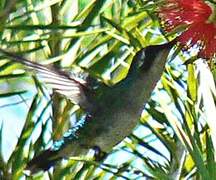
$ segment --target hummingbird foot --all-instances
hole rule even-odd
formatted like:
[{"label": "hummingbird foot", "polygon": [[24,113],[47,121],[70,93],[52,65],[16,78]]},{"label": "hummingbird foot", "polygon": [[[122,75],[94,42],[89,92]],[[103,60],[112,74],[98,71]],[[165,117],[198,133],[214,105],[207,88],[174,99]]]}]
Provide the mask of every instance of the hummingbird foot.
[{"label": "hummingbird foot", "polygon": [[102,149],[98,146],[94,146],[92,149],[94,150],[94,157],[96,161],[100,161],[104,160],[107,156],[107,153],[101,150]]}]

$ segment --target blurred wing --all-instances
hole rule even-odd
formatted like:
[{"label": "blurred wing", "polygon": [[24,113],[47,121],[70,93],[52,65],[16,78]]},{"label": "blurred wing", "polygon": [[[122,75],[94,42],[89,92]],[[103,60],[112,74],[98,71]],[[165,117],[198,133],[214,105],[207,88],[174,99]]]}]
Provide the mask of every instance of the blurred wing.
[{"label": "blurred wing", "polygon": [[35,71],[40,80],[46,84],[55,91],[65,96],[66,98],[71,100],[72,102],[81,106],[87,103],[86,97],[83,88],[85,87],[86,83],[85,81],[78,78],[69,76],[66,72],[60,71],[57,69],[36,63],[28,60],[11,52],[6,51],[0,48],[0,52],[6,56],[19,63],[23,64],[29,69]]}]

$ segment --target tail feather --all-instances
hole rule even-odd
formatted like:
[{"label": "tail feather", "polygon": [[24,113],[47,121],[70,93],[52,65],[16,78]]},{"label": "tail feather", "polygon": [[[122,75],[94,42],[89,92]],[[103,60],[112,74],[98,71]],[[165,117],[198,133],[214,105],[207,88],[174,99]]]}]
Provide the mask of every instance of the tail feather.
[{"label": "tail feather", "polygon": [[29,162],[27,164],[26,170],[30,170],[32,174],[33,173],[37,173],[39,171],[43,170],[47,170],[52,166],[59,160],[62,158],[57,156],[56,157],[57,153],[56,151],[49,150],[49,149],[45,151],[40,154],[34,158]]}]

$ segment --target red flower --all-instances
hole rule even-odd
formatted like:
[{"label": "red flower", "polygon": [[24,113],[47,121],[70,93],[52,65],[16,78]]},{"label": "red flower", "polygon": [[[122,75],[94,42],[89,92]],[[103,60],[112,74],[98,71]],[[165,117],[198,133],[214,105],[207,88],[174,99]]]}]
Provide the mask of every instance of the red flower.
[{"label": "red flower", "polygon": [[164,24],[165,31],[169,32],[174,30],[177,28],[187,26],[186,30],[178,37],[178,41],[179,41],[181,45],[186,46],[189,42],[191,46],[192,45],[198,44],[200,48],[199,56],[205,58],[212,58],[216,53],[216,22],[213,21],[215,20],[214,7],[210,3],[206,3],[202,0],[164,0],[164,4],[159,8],[159,16]]}]

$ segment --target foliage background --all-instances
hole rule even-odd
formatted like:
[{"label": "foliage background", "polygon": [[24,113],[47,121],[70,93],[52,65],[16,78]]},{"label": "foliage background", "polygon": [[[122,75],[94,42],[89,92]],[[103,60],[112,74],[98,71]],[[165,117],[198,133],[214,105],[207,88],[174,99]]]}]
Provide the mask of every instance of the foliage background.
[{"label": "foliage background", "polygon": [[[137,127],[128,138],[114,148],[107,158],[100,164],[88,158],[78,157],[63,161],[48,172],[42,172],[33,176],[28,174],[23,171],[27,162],[35,155],[51,144],[52,140],[59,139],[62,135],[74,122],[79,116],[79,111],[66,100],[54,93],[51,97],[55,100],[51,103],[47,89],[39,82],[37,78],[24,71],[24,67],[8,60],[1,56],[0,67],[0,111],[2,115],[0,119],[1,124],[0,139],[0,176],[4,179],[63,179],[146,179],[150,178],[157,179],[179,179],[183,178],[208,179],[215,176],[215,125],[214,121],[215,107],[215,87],[211,72],[215,72],[213,64],[210,71],[206,63],[201,60],[193,62],[194,52],[186,53],[176,47],[172,52],[163,75],[144,111]],[[82,67],[108,84],[115,84],[125,77],[131,62],[136,53],[148,45],[161,44],[173,39],[177,35],[163,33],[155,12],[156,8],[161,1],[121,0],[112,1],[82,0],[0,0],[0,44],[2,48],[9,49],[25,56],[34,61],[46,64],[53,64],[57,67],[75,71]],[[189,63],[183,64],[187,59]]]}]

